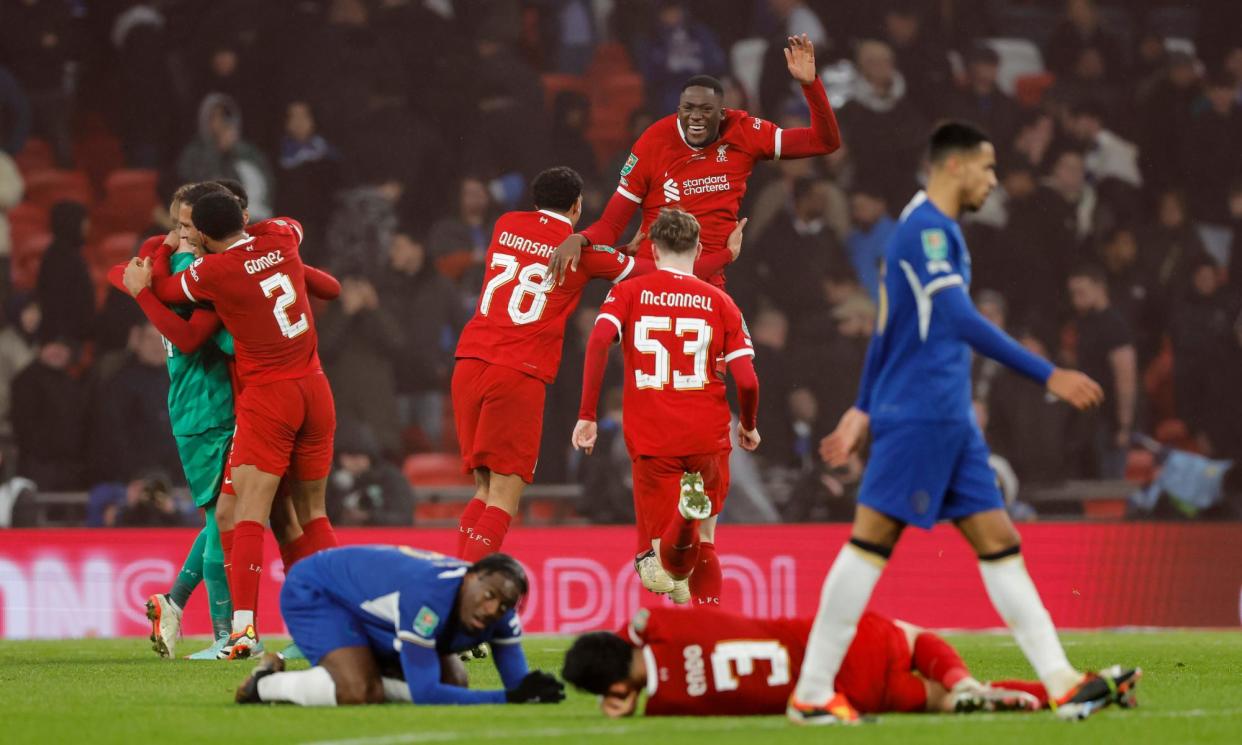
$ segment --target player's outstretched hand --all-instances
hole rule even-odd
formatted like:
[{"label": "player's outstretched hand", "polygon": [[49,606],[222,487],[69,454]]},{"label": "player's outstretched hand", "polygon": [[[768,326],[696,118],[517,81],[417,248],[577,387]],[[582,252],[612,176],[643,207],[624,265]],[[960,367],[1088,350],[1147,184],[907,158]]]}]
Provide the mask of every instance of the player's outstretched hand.
[{"label": "player's outstretched hand", "polygon": [[142,259],[135,256],[125,268],[123,276],[123,283],[132,296],[136,297],[142,290],[150,286],[152,275],[152,262],[150,258]]},{"label": "player's outstretched hand", "polygon": [[1060,368],[1056,368],[1048,379],[1046,384],[1047,390],[1057,397],[1079,410],[1083,410],[1097,406],[1103,402],[1104,394],[1101,386],[1085,374],[1078,371]]},{"label": "player's outstretched hand", "polygon": [[573,234],[564,239],[554,251],[549,261],[548,275],[556,285],[562,284],[568,272],[577,270],[582,251],[587,243],[586,238],[579,234]]},{"label": "player's outstretched hand", "polygon": [[860,447],[866,436],[869,426],[869,415],[852,406],[841,418],[835,430],[822,440],[820,446],[820,456],[832,467],[841,467],[848,463],[850,455]]},{"label": "player's outstretched hand", "polygon": [[744,218],[736,223],[735,227],[728,237],[725,245],[732,255],[732,260],[736,261],[741,252],[743,241],[743,232],[749,218]]},{"label": "player's outstretched hand", "polygon": [[813,83],[817,76],[813,44],[806,34],[788,37],[788,46],[783,50],[791,76],[801,84],[806,85]]},{"label": "player's outstretched hand", "polygon": [[755,451],[760,444],[761,438],[757,428],[753,430],[746,430],[743,424],[738,423],[738,441],[741,447],[745,450],[751,452]]},{"label": "player's outstretched hand", "polygon": [[597,439],[597,422],[588,420],[578,420],[573,431],[571,438],[571,442],[575,450],[585,450],[588,455],[592,453]]},{"label": "player's outstretched hand", "polygon": [[527,674],[515,688],[506,691],[506,699],[508,703],[557,703],[565,699],[564,686],[554,675],[539,670],[535,670]]}]

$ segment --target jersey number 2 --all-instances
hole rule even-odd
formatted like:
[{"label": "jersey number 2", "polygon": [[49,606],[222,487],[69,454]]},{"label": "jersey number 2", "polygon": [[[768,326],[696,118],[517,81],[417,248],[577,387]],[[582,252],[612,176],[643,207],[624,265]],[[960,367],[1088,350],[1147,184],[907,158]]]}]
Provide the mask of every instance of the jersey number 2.
[{"label": "jersey number 2", "polygon": [[[667,316],[643,316],[635,323],[633,346],[640,352],[654,357],[654,373],[646,373],[635,369],[635,382],[638,389],[662,389],[671,381],[674,390],[699,390],[705,388],[708,380],[707,359],[713,330],[703,318],[679,318],[675,320]],[[682,353],[693,358],[691,374],[673,372],[669,350],[658,340],[650,337],[651,332],[666,332],[674,329],[678,339],[690,334],[694,336],[683,343]]]},{"label": "jersey number 2", "polygon": [[292,339],[309,330],[309,324],[305,314],[301,314],[296,322],[292,321],[288,316],[287,309],[295,303],[298,296],[288,276],[283,273],[276,273],[260,282],[260,286],[266,298],[275,298],[275,304],[272,311],[282,334],[286,337]]},{"label": "jersey number 2", "polygon": [[[510,318],[515,325],[523,325],[531,323],[539,319],[546,305],[548,292],[552,285],[546,281],[548,267],[543,264],[534,263],[521,268],[517,258],[511,255],[497,253],[492,255],[489,270],[499,267],[503,270],[487,283],[480,302],[479,311],[481,315],[487,316],[495,292],[516,277],[518,281],[518,287],[511,292],[507,308]],[[529,294],[533,299],[529,308],[522,310],[525,299]]]}]

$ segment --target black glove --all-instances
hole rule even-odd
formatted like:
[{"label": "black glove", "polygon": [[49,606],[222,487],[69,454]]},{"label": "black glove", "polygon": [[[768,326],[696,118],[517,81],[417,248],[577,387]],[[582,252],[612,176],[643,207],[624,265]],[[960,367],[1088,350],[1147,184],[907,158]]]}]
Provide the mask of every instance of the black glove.
[{"label": "black glove", "polygon": [[564,685],[552,674],[537,670],[528,673],[516,687],[506,691],[506,700],[510,703],[556,703],[565,700]]}]

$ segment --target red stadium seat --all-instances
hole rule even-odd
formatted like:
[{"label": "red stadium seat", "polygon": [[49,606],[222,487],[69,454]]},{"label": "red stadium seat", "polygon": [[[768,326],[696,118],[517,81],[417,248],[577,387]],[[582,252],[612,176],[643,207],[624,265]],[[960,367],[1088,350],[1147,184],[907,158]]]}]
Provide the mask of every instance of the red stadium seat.
[{"label": "red stadium seat", "polygon": [[116,233],[142,233],[153,223],[153,206],[142,200],[133,203],[104,202],[95,207],[90,214],[90,231],[87,237],[87,243],[100,243],[110,235]]},{"label": "red stadium seat", "polygon": [[441,274],[454,281],[458,280],[470,267],[475,261],[473,253],[467,250],[448,253],[435,259],[435,267]]},{"label": "red stadium seat", "polygon": [[94,203],[94,193],[87,174],[81,171],[44,170],[26,174],[26,200],[48,209],[59,201],[75,201],[89,207]]},{"label": "red stadium seat", "polygon": [[95,129],[76,140],[74,144],[74,161],[81,170],[87,173],[93,186],[98,190],[102,189],[109,174],[124,167],[125,159],[120,141],[104,129]]},{"label": "red stadium seat", "polygon": [[548,111],[552,110],[556,98],[559,93],[566,91],[576,92],[584,95],[588,93],[586,80],[580,76],[565,74],[543,74],[542,79],[545,97],[545,106]]},{"label": "red stadium seat", "polygon": [[403,473],[411,485],[452,485],[456,484],[467,485],[474,483],[471,475],[462,472],[462,461],[458,455],[445,453],[423,453],[408,456],[403,465]]},{"label": "red stadium seat", "polygon": [[34,289],[42,259],[54,237],[49,233],[42,233],[27,238],[20,243],[14,242],[11,258],[11,274],[12,284],[15,289],[28,291]]},{"label": "red stadium seat", "polygon": [[1015,97],[1022,106],[1029,108],[1037,107],[1040,103],[1044,94],[1054,84],[1054,77],[1052,73],[1043,72],[1021,76],[1015,79]]},{"label": "red stadium seat", "polygon": [[51,170],[55,168],[55,158],[51,146],[44,140],[32,137],[27,140],[22,150],[13,157],[24,177],[39,171]]},{"label": "red stadium seat", "polygon": [[14,246],[33,236],[48,232],[49,228],[48,210],[30,202],[22,202],[7,213],[11,234],[11,241]]},{"label": "red stadium seat", "polygon": [[111,233],[101,241],[87,246],[86,253],[88,260],[92,265],[105,271],[109,268],[117,264],[126,262],[136,254],[136,250],[139,244],[139,234],[134,232]]},{"label": "red stadium seat", "polygon": [[595,53],[586,73],[586,77],[593,79],[619,73],[627,73],[632,72],[634,68],[630,55],[623,44],[616,42],[607,42],[597,46]]},{"label": "red stadium seat", "polygon": [[104,183],[105,202],[117,202],[125,204],[139,202],[152,207],[157,206],[160,200],[157,192],[158,172],[153,169],[123,169],[110,172]]}]

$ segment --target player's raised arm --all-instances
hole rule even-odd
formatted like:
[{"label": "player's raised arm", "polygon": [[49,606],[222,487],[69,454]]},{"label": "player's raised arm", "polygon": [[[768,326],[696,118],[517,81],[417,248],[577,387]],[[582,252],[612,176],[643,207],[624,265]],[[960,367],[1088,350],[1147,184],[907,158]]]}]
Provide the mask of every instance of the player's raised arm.
[{"label": "player's raised arm", "polygon": [[335,300],[341,293],[342,287],[340,283],[334,276],[327,272],[304,264],[304,273],[307,290],[311,296],[326,300]]},{"label": "player's raised arm", "polygon": [[810,111],[811,127],[784,130],[779,133],[779,142],[774,154],[775,158],[800,158],[830,153],[838,149],[842,142],[839,127],[816,67],[813,44],[804,33],[800,36],[789,37],[784,53],[791,76],[800,83]]},{"label": "player's raised arm", "polygon": [[598,244],[609,245],[615,244],[630,221],[638,206],[638,202],[633,201],[618,191],[614,193],[607,204],[603,215],[590,227],[578,233],[571,234],[555,249],[549,261],[549,276],[558,284],[563,283],[565,277],[568,272],[577,270],[582,251],[586,246]]}]

